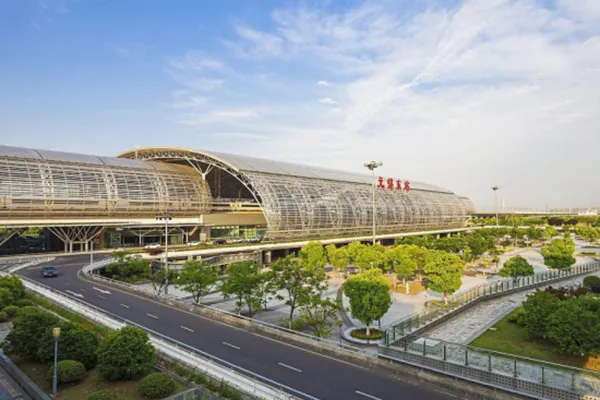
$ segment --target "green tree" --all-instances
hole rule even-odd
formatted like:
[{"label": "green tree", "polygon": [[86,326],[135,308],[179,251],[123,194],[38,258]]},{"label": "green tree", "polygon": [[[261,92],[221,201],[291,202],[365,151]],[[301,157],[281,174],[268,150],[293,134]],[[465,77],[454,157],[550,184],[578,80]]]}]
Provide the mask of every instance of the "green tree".
[{"label": "green tree", "polygon": [[410,251],[413,246],[405,245],[398,245],[386,253],[388,264],[391,264],[393,270],[395,271],[397,279],[402,279],[404,286],[408,295],[409,289],[405,279],[414,275],[418,268],[418,264],[413,258]]},{"label": "green tree", "polygon": [[164,267],[160,266],[155,268],[154,267],[149,269],[146,277],[150,280],[154,290],[160,295],[161,293],[166,292],[169,286],[178,280],[178,274],[176,270],[170,269],[167,271]]},{"label": "green tree", "polygon": [[3,344],[4,351],[10,356],[16,356],[35,359],[41,342],[49,328],[58,326],[59,321],[57,317],[34,307],[25,307],[20,310],[20,316],[17,320],[13,322],[13,328],[7,336]]},{"label": "green tree", "polygon": [[150,261],[142,258],[140,254],[132,254],[126,251],[120,250],[113,252],[111,256],[112,262],[102,271],[103,275],[116,280],[127,281],[127,282],[134,281],[146,276],[149,272],[150,268]]},{"label": "green tree", "polygon": [[300,249],[299,256],[302,261],[302,265],[306,268],[311,269],[323,269],[327,263],[327,254],[321,243],[318,241],[311,241]]},{"label": "green tree", "polygon": [[443,251],[430,251],[426,262],[423,268],[423,272],[427,276],[428,280],[429,289],[444,295],[444,300],[447,305],[448,299],[448,293],[452,294],[460,288],[462,284],[461,280],[464,263],[457,255],[448,253]]},{"label": "green tree", "polygon": [[[316,294],[320,295],[327,287],[327,277],[322,269],[307,269],[295,259],[290,256],[273,263],[272,270],[274,274],[271,282],[275,289],[285,291],[287,296],[285,304],[289,306],[290,310],[288,322],[290,328],[292,323],[295,310],[298,306],[307,302],[312,294]],[[279,300],[284,300],[283,296],[278,295]]]},{"label": "green tree", "polygon": [[548,226],[545,227],[543,233],[545,238],[551,239],[559,235],[559,232],[553,227],[548,225]]},{"label": "green tree", "polygon": [[196,260],[190,260],[184,264],[178,275],[177,283],[181,286],[182,290],[191,294],[195,303],[198,304],[202,298],[208,294],[216,284],[218,277],[218,267],[205,264]]},{"label": "green tree", "polygon": [[354,264],[363,269],[374,268],[378,268],[382,269],[385,265],[386,259],[385,253],[381,251],[381,248],[376,246],[372,246],[362,246],[357,252],[355,257]]},{"label": "green tree", "polygon": [[0,309],[2,309],[13,304],[15,300],[14,301],[13,295],[9,289],[5,288],[0,288]]},{"label": "green tree", "polygon": [[[61,332],[60,339],[58,343],[58,360],[74,360],[83,364],[87,370],[91,369],[95,366],[97,358],[96,353],[98,348],[99,342],[95,334],[86,328],[69,323],[61,323]],[[42,362],[46,363],[52,361],[54,356],[54,338],[52,332],[52,328],[48,328],[41,339],[37,353],[37,359]]]},{"label": "green tree", "polygon": [[518,255],[511,258],[505,262],[503,268],[499,272],[499,276],[507,278],[512,278],[515,285],[519,281],[521,277],[530,276],[534,274],[534,268],[526,259],[519,255]]},{"label": "green tree", "polygon": [[430,234],[425,236],[412,236],[397,238],[395,241],[395,245],[414,245],[422,247],[429,249],[434,249],[436,240]]},{"label": "green tree", "polygon": [[350,262],[354,263],[358,254],[365,245],[360,242],[351,242],[347,247],[348,254]]},{"label": "green tree", "polygon": [[98,350],[98,370],[104,379],[111,381],[116,380],[129,380],[143,375],[152,370],[156,362],[156,356],[154,347],[150,344],[148,333],[136,327],[126,326],[118,330],[110,333],[101,343]]},{"label": "green tree", "polygon": [[375,268],[363,271],[361,274],[349,277],[344,285],[344,294],[349,298],[352,316],[362,322],[366,327],[366,334],[370,335],[370,325],[373,321],[381,319],[385,315],[392,303],[387,279],[382,274],[380,270]]},{"label": "green tree", "polygon": [[266,275],[261,272],[261,267],[258,263],[241,262],[228,265],[226,272],[226,276],[219,285],[219,289],[223,294],[225,298],[235,297],[236,301],[236,310],[239,314],[244,306],[247,306],[249,317],[252,318],[256,311],[261,310],[265,304],[263,300],[265,293],[263,286],[265,281]]},{"label": "green tree", "polygon": [[597,299],[589,295],[578,298],[574,298],[562,301],[557,308],[546,320],[546,337],[554,343],[565,353],[574,355],[589,354],[596,357],[600,352],[600,320],[599,306]]},{"label": "green tree", "polygon": [[558,307],[560,303],[560,300],[547,291],[541,291],[537,290],[534,294],[528,295],[522,306],[523,307],[523,311],[519,318],[519,319],[528,335],[533,338],[544,338],[546,330],[548,318]]},{"label": "green tree", "polygon": [[526,233],[527,237],[531,240],[538,240],[542,239],[544,232],[537,227],[531,226],[526,229]]},{"label": "green tree", "polygon": [[335,268],[341,271],[346,269],[350,260],[347,247],[342,247],[338,248],[333,244],[329,244],[326,248],[329,263]]},{"label": "green tree", "polygon": [[342,307],[341,302],[332,300],[327,298],[323,298],[320,294],[311,294],[308,298],[302,305],[300,308],[299,324],[310,327],[314,336],[321,337],[330,337],[332,328],[337,320],[338,312]]},{"label": "green tree", "polygon": [[560,269],[569,267],[575,263],[576,261],[573,255],[575,251],[575,245],[572,239],[566,237],[563,239],[554,239],[550,244],[542,246],[541,253],[544,258],[544,264],[552,268],[556,268]]},{"label": "green tree", "polygon": [[18,276],[14,275],[7,275],[0,277],[0,288],[8,289],[11,293],[14,302],[15,301],[25,298],[25,288],[21,280]]}]

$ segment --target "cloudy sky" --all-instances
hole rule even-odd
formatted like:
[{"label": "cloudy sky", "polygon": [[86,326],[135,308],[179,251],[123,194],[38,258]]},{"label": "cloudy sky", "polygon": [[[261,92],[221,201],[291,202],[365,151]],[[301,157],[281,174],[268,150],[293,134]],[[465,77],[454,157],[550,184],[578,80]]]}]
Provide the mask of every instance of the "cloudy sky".
[{"label": "cloudy sky", "polygon": [[534,207],[599,206],[600,200],[600,0],[341,0],[337,1],[153,0],[0,0],[0,144],[112,155],[139,145],[176,145],[361,171],[366,160],[383,161],[382,175],[430,182],[471,197],[480,209],[494,206],[491,185],[500,185],[507,206]]}]

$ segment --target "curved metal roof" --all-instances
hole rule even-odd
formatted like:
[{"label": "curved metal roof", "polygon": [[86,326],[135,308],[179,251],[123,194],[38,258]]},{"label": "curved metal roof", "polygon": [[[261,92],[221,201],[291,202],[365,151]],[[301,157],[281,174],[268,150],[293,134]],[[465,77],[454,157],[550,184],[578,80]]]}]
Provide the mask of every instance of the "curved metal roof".
[{"label": "curved metal roof", "polygon": [[[187,152],[191,154],[199,154],[217,160],[226,164],[238,172],[255,172],[278,175],[293,176],[326,180],[367,184],[372,184],[372,179],[371,175],[313,166],[304,165],[287,162],[264,159],[218,152],[213,152],[179,147],[163,146],[151,146],[138,148],[121,153],[118,157],[136,158],[136,152],[155,151],[170,151]],[[453,193],[452,191],[433,185],[400,177],[401,181],[410,180],[412,189],[449,193]]]}]

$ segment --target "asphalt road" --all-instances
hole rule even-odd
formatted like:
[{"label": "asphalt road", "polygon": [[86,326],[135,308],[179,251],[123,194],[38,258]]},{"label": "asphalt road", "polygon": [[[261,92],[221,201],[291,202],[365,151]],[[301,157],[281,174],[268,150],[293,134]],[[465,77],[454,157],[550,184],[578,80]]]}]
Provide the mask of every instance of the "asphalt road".
[{"label": "asphalt road", "polygon": [[22,275],[71,295],[78,294],[83,296],[82,300],[143,326],[285,385],[323,400],[367,400],[418,399],[431,400],[456,398],[457,396],[438,390],[431,386],[417,385],[410,382],[385,376],[350,364],[297,348],[264,337],[222,324],[95,283],[83,281],[77,277],[77,272],[87,260],[87,257],[59,258],[48,264],[57,268],[60,276],[53,278],[41,278],[41,266],[17,271]]}]

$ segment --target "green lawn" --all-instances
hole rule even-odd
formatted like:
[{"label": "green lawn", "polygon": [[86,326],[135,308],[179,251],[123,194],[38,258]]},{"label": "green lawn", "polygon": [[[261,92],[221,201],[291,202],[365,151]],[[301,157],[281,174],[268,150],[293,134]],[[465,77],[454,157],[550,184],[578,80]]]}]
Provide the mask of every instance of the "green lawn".
[{"label": "green lawn", "polygon": [[600,371],[600,358],[596,358],[585,356],[574,356],[561,354],[550,342],[541,340],[533,340],[529,339],[524,329],[516,323],[510,322],[508,320],[510,316],[517,313],[521,308],[520,306],[493,326],[496,330],[488,330],[469,344],[472,346],[487,349],[547,361],[555,363],[596,370]]},{"label": "green lawn", "polygon": [[[93,392],[103,389],[107,389],[116,393],[124,400],[145,400],[145,398],[138,394],[138,389],[139,380],[110,382],[104,381],[95,369],[86,373],[85,378],[77,384],[61,385],[58,386],[58,395],[55,399],[64,400],[86,400]],[[30,361],[14,360],[16,365],[46,393],[50,394],[52,389],[51,382],[45,380],[44,376],[48,367],[46,365]],[[183,391],[188,388],[176,382],[176,389],[175,393]]]}]

